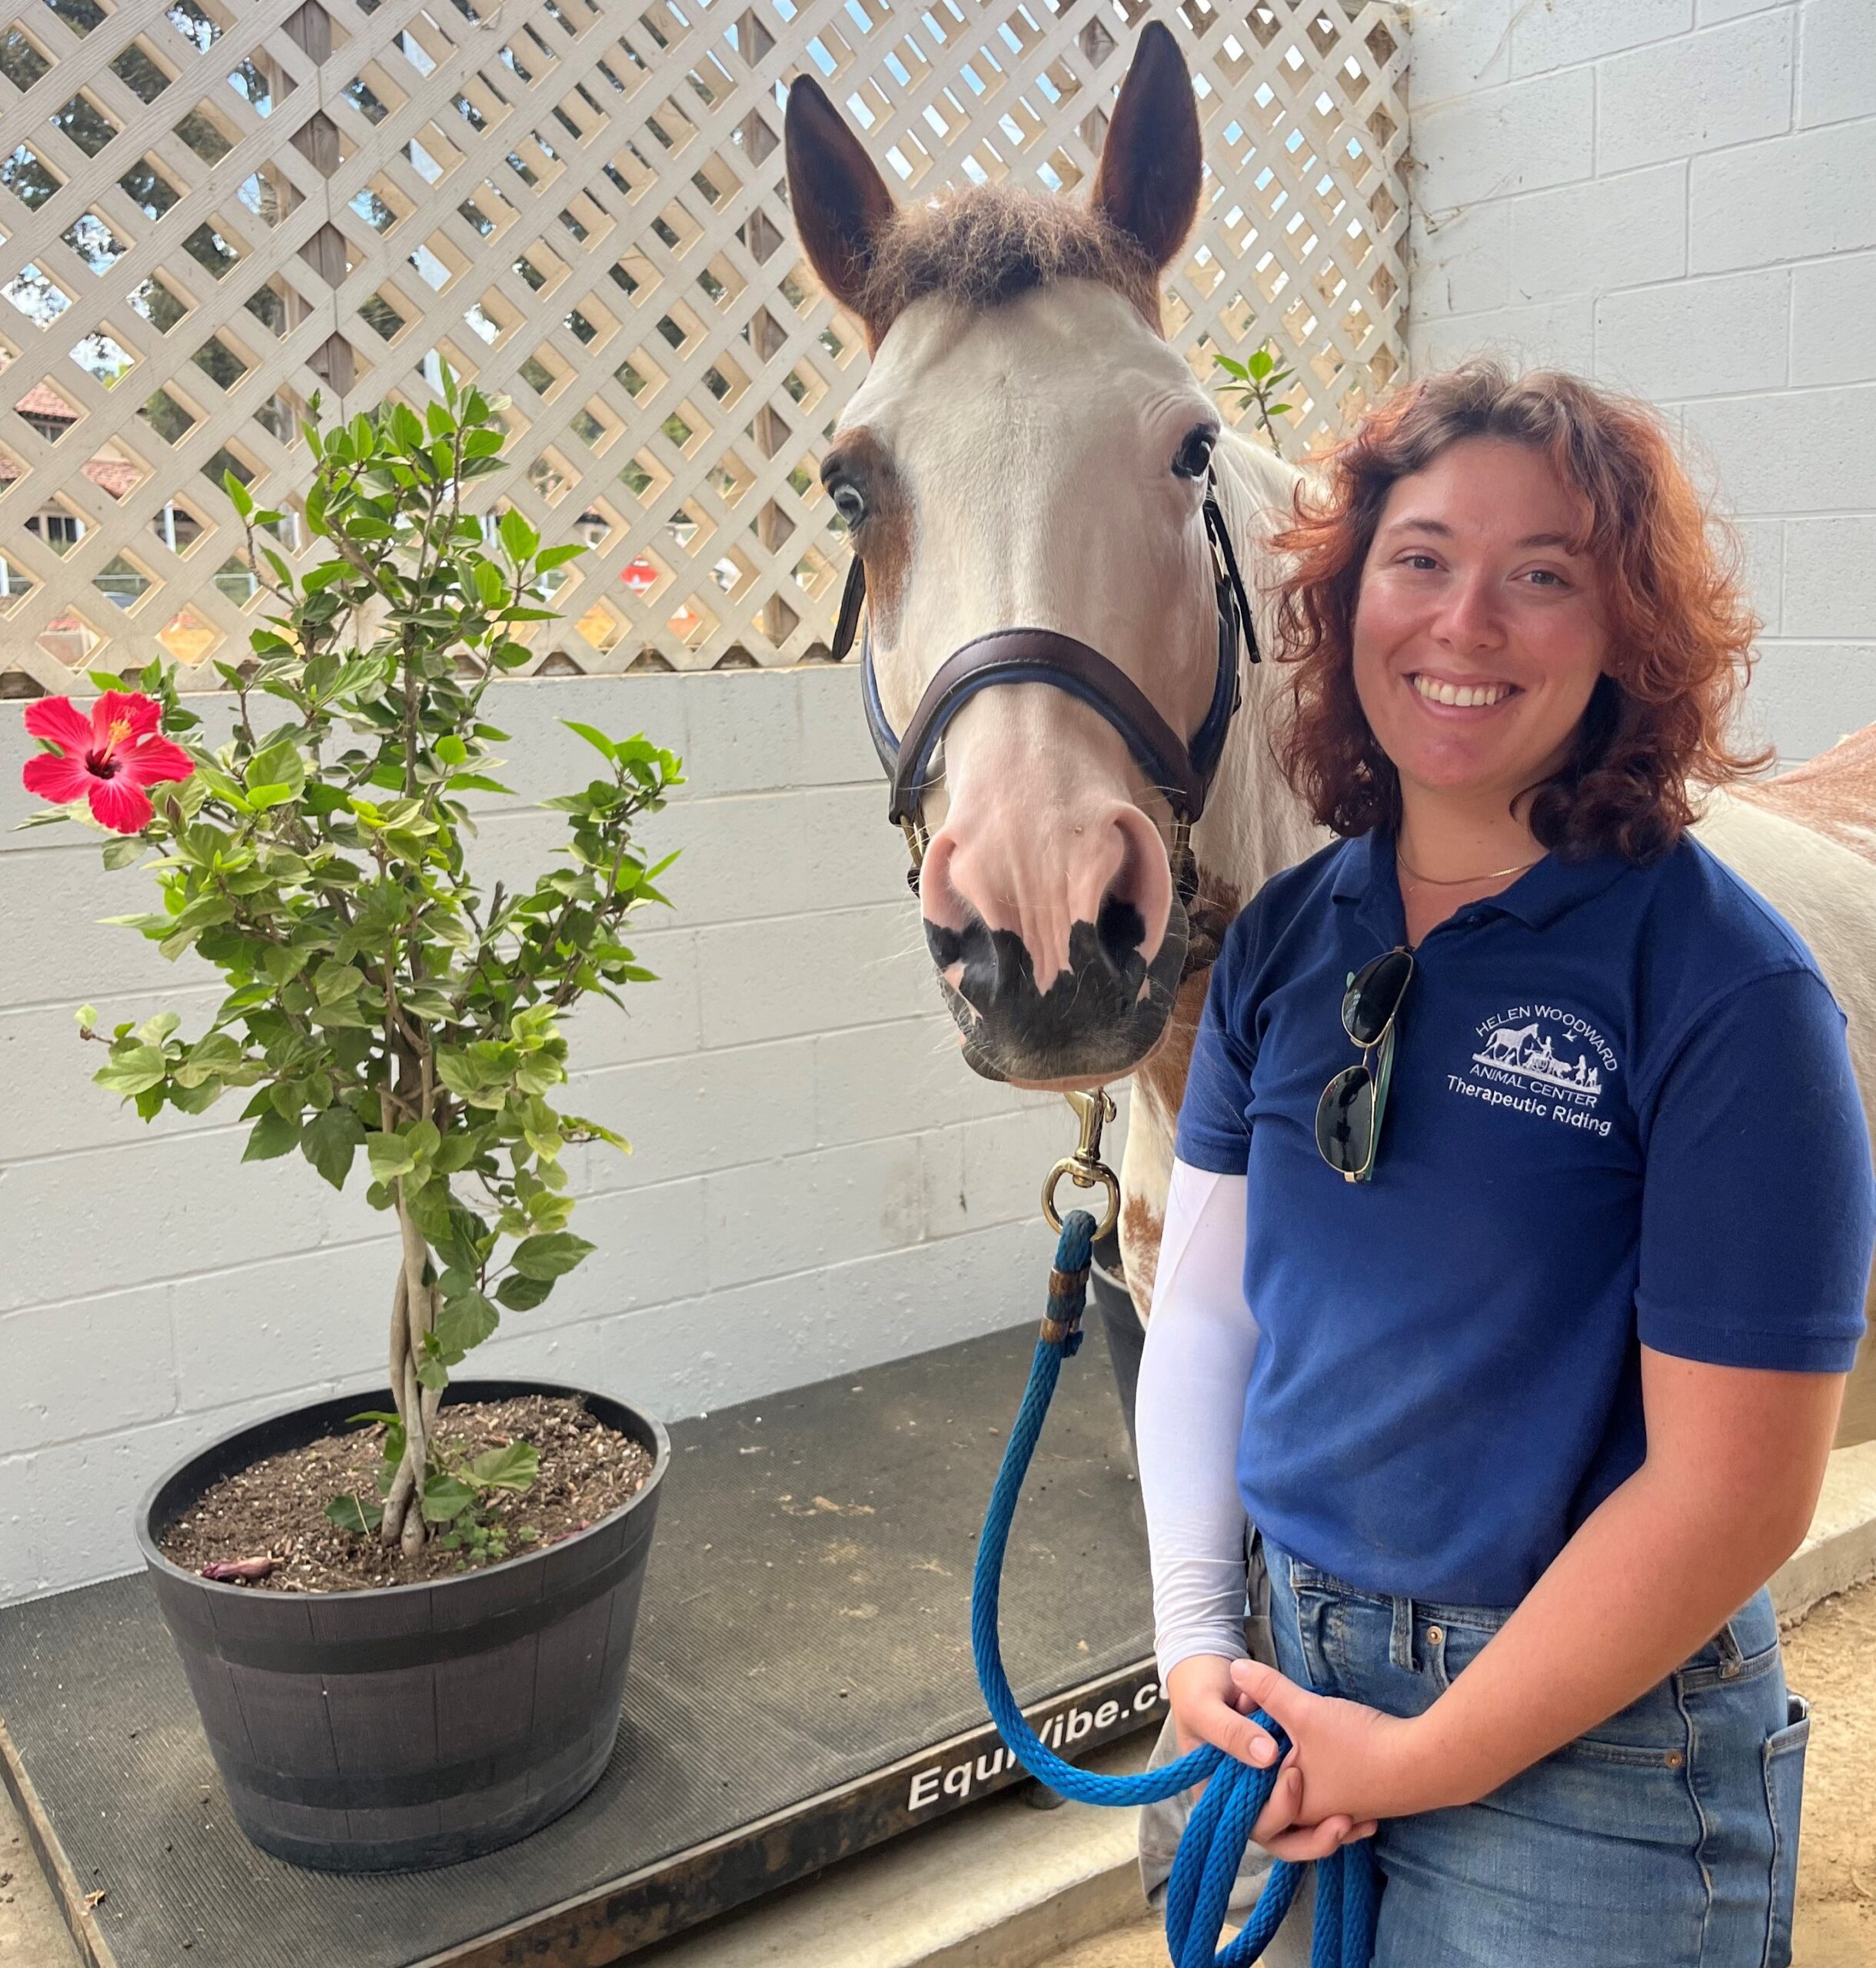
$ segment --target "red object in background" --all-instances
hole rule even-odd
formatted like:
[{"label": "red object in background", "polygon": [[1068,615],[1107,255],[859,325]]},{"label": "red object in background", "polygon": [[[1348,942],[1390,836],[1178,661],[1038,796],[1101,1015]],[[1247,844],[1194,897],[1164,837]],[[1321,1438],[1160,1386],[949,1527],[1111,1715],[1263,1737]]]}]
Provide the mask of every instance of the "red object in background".
[{"label": "red object in background", "polygon": [[620,579],[636,595],[642,597],[655,585],[658,578],[657,570],[649,560],[640,557],[627,565],[621,573]]},{"label": "red object in background", "polygon": [[143,693],[110,691],[100,696],[87,716],[65,697],[40,698],[28,706],[24,721],[28,735],[53,742],[61,750],[42,753],[26,763],[22,778],[25,790],[57,804],[88,800],[94,817],[107,829],[128,834],[140,832],[153,816],[153,806],[144,788],[150,784],[185,780],[195,770],[186,752],[157,731],[161,710],[157,700]]}]

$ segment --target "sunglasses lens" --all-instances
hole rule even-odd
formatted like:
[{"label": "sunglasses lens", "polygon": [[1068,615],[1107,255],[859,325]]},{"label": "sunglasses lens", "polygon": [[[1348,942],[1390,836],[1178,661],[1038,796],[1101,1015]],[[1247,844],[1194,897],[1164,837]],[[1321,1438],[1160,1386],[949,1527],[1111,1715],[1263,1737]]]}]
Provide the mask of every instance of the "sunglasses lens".
[{"label": "sunglasses lens", "polygon": [[1319,1102],[1316,1122],[1316,1137],[1320,1154],[1332,1168],[1344,1175],[1359,1175],[1369,1164],[1372,1152],[1374,1080],[1366,1065],[1355,1065],[1338,1074],[1326,1089]]},{"label": "sunglasses lens", "polygon": [[1412,973],[1413,958],[1406,949],[1393,949],[1373,959],[1358,972],[1345,994],[1342,1006],[1342,1022],[1353,1043],[1365,1048],[1378,1043],[1389,1021],[1394,1017]]}]

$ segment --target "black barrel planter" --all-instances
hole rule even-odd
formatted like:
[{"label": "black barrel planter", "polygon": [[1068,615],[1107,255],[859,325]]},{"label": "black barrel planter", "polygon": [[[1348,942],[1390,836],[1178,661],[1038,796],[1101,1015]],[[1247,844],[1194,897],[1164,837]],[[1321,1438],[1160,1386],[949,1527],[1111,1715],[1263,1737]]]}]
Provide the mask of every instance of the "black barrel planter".
[{"label": "black barrel planter", "polygon": [[669,1437],[659,1422],[625,1405],[563,1385],[527,1380],[454,1383],[445,1405],[535,1395],[578,1397],[597,1418],[643,1444],[654,1458],[652,1476],[632,1500],[583,1532],[501,1564],[422,1584],[321,1594],[262,1591],[207,1580],[172,1564],[155,1541],[221,1478],[335,1430],[361,1410],[391,1405],[384,1391],[348,1395],[246,1428],[185,1461],[155,1486],[139,1509],[137,1531],[159,1604],[178,1647],[236,1820],[255,1844],[293,1863],[331,1870],[386,1871],[445,1865],[493,1850],[527,1835],[572,1806],[597,1782],[612,1752],[662,1481],[670,1458]]}]

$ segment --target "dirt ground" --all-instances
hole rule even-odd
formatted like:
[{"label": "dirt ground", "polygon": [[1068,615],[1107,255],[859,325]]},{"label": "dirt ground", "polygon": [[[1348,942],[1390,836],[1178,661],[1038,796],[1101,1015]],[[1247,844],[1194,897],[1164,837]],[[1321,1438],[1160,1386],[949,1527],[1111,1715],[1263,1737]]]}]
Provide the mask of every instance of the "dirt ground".
[{"label": "dirt ground", "polygon": [[[1820,1606],[1786,1641],[1789,1680],[1812,1702],[1814,1722],[1808,1759],[1794,1968],[1871,1968],[1876,1963],[1876,1582]],[[78,1962],[3,1790],[0,1790],[0,1968],[78,1968]],[[1145,1923],[1123,1928],[1055,1957],[1043,1968],[1166,1968],[1167,1956],[1159,1925]]]},{"label": "dirt ground", "polygon": [[[1821,1604],[1785,1638],[1788,1681],[1811,1701],[1814,1726],[1807,1755],[1798,1903],[1795,1927],[1793,1968],[1876,1968],[1876,1582]],[[1041,1968],[1167,1968],[1163,1931],[1156,1921],[1138,1923],[1091,1940],[1051,1959]]]}]

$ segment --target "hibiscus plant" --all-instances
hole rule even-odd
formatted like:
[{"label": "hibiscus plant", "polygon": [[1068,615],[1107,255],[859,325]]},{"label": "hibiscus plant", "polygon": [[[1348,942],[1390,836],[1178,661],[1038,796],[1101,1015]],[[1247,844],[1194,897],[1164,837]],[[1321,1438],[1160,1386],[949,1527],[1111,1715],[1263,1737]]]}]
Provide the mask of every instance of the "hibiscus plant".
[{"label": "hibiscus plant", "polygon": [[97,1082],[131,1099],[146,1121],[168,1106],[197,1114],[233,1089],[248,1091],[246,1160],[299,1154],[336,1188],[363,1157],[370,1205],[395,1215],[401,1242],[391,1297],[386,1452],[378,1498],[334,1498],[332,1520],[413,1554],[491,1488],[525,1488],[534,1466],[526,1444],[498,1452],[500,1468],[456,1468],[438,1454],[434,1428],[450,1371],[511,1312],[536,1308],[593,1247],[571,1232],[564,1148],[622,1138],[552,1104],[567,1072],[559,1019],[584,996],[650,978],[622,937],[632,910],[665,899],[634,843],[634,825],[681,781],[679,760],[640,736],[620,738],[568,721],[599,762],[584,787],[541,803],[567,816],[564,861],[525,887],[484,886],[468,867],[469,796],[509,793],[490,749],[505,739],[483,708],[491,680],[528,661],[525,627],[554,618],[540,603],[544,580],[584,548],[546,547],[518,510],[485,519],[466,509],[472,483],[501,467],[500,407],[448,374],[423,417],[401,403],[304,436],[314,459],[304,520],[331,554],[299,575],[269,542],[284,519],[226,481],[273,610],[251,636],[252,660],[217,667],[232,695],[232,736],[215,745],[160,662],[131,678],[92,672],[102,694],[88,714],[61,697],[31,704],[25,727],[45,748],[25,766],[26,787],[62,806],[26,824],[85,818],[109,832],[108,867],[143,861],[161,889],[155,910],[124,918],[173,959],[191,949],[223,973],[229,989],[205,1031],[186,1039],[173,1012],[101,1032],[88,1006],[80,1029],[109,1048]]}]

